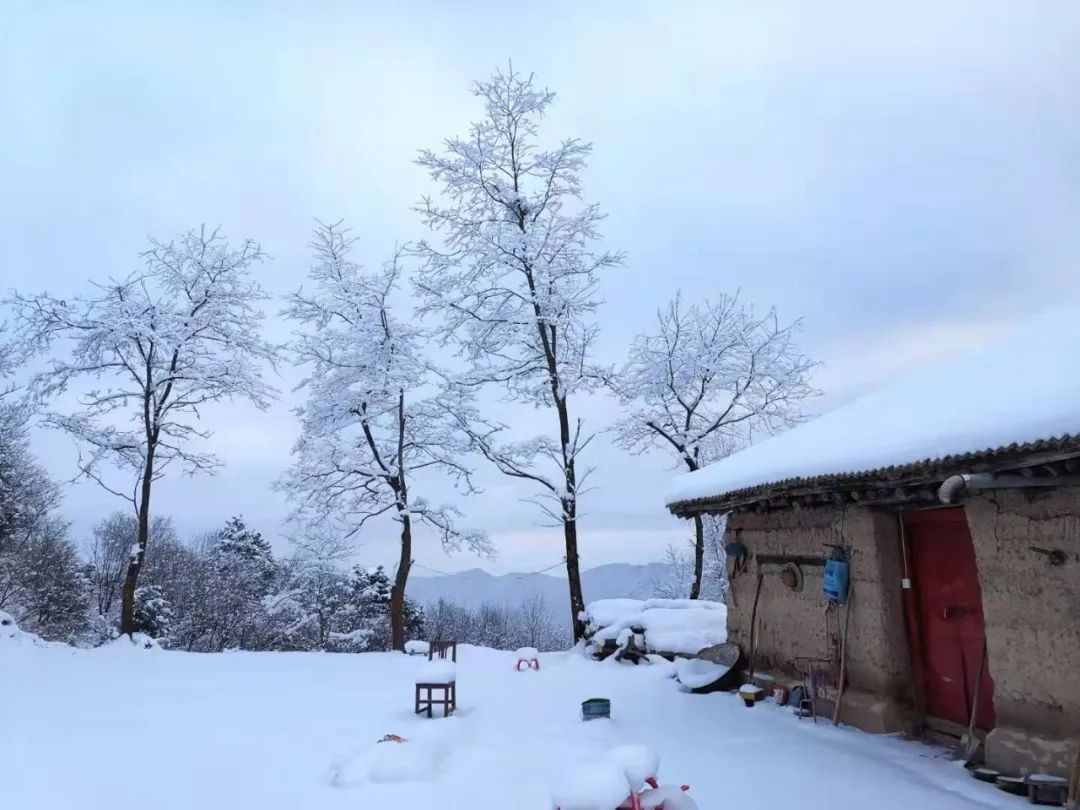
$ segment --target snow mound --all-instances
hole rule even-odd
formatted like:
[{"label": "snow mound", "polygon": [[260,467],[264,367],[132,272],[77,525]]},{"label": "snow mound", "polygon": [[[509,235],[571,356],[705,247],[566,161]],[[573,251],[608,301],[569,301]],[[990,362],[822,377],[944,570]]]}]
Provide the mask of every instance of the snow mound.
[{"label": "snow mound", "polygon": [[430,648],[429,642],[418,640],[406,641],[404,648],[406,653],[412,655],[428,655]]},{"label": "snow mound", "polygon": [[631,793],[625,773],[620,765],[611,761],[602,761],[572,768],[562,774],[556,789],[552,791],[553,807],[559,810],[611,810],[622,804]]},{"label": "snow mound", "polygon": [[453,662],[441,660],[436,660],[427,663],[418,670],[415,681],[417,683],[450,683],[456,681],[456,666]]},{"label": "snow mound", "polygon": [[646,780],[657,776],[660,764],[660,756],[652,749],[644,745],[628,744],[616,747],[609,754],[608,758],[622,769],[631,789],[638,790],[645,784]]},{"label": "snow mound", "polygon": [[357,756],[337,767],[333,773],[332,784],[340,788],[356,788],[372,783],[382,784],[436,781],[444,769],[453,749],[452,741],[458,731],[453,717],[448,719],[429,729],[417,729],[401,741],[387,740],[372,744]]},{"label": "snow mound", "polygon": [[658,788],[644,791],[639,798],[643,810],[655,810],[661,807],[665,810],[698,810],[698,806],[691,797],[678,786],[670,785],[663,785]]},{"label": "snow mound", "polygon": [[[1025,323],[994,333],[999,336],[984,346],[900,378],[833,411],[698,470],[676,477],[666,499],[668,505],[706,498],[791,479],[860,472],[1010,445],[1080,434],[1080,374],[1062,372],[1075,367],[1080,348],[1080,307],[1046,313]],[[1021,379],[1024,385],[1007,385],[1003,381]]]},{"label": "snow mound", "polygon": [[9,646],[28,645],[42,647],[61,647],[68,646],[62,643],[46,641],[35,634],[27,631],[21,630],[12,616],[8,612],[0,611],[0,645]]},{"label": "snow mound", "polygon": [[678,682],[689,689],[697,689],[711,685],[728,673],[731,668],[710,661],[694,658],[696,659],[679,659],[675,662],[676,676]]},{"label": "snow mound", "polygon": [[400,743],[389,742],[378,744],[373,754],[366,764],[366,774],[369,781],[381,783],[425,781],[431,781],[437,776],[446,757],[448,747],[439,739],[422,739]]},{"label": "snow mound", "polygon": [[539,652],[536,648],[530,647],[521,647],[516,652],[516,657],[520,660],[528,660],[537,659],[539,656]]},{"label": "snow mound", "polygon": [[160,643],[155,639],[143,633],[136,633],[129,635],[122,635],[97,648],[101,650],[108,650],[116,652],[125,652],[134,650],[139,651],[148,650],[153,651],[162,650]]},{"label": "snow mound", "polygon": [[616,599],[590,603],[585,609],[586,634],[595,648],[610,642],[623,646],[632,638],[650,652],[660,652],[693,655],[704,648],[727,641],[726,606],[721,603],[701,600],[650,599],[646,600]]}]

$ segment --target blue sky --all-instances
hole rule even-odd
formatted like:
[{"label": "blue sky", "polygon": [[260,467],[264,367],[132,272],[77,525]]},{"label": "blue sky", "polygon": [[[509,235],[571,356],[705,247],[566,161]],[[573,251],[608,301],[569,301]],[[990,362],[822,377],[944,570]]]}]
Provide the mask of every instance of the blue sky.
[{"label": "blue sky", "polygon": [[[262,282],[275,295],[293,290],[305,275],[311,218],[349,220],[369,266],[423,230],[411,207],[431,186],[413,156],[464,129],[478,112],[467,85],[511,59],[559,94],[546,131],[549,137],[580,136],[596,144],[585,188],[607,211],[605,243],[627,252],[627,264],[604,282],[602,359],[618,363],[628,339],[678,287],[690,298],[739,289],[747,300],[805,320],[803,347],[824,363],[817,376],[824,408],[941,354],[979,342],[1003,324],[1080,293],[1080,6],[1072,2],[970,2],[459,3],[7,3],[0,39],[0,286],[72,295],[93,279],[130,271],[149,234],[165,237],[204,221],[261,241],[273,259],[261,269]],[[227,406],[206,414],[227,467],[215,480],[165,481],[158,504],[188,533],[210,529],[237,511],[277,538],[286,508],[268,486],[286,465],[295,430],[287,399],[265,415]],[[669,464],[663,455],[629,458],[601,441],[594,455],[598,470],[582,524],[582,564],[656,559],[684,531],[661,508]],[[493,570],[540,568],[559,558],[562,543],[503,480],[488,475],[486,495],[461,504],[473,523],[489,528],[503,551]],[[85,485],[69,489],[65,508],[79,534],[119,503]],[[35,446],[58,478],[72,475],[74,451],[61,436],[39,435]],[[394,538],[389,528],[365,534],[358,554],[364,562],[390,562]],[[467,556],[448,560],[429,544],[416,559],[443,570],[476,566]],[[610,402],[582,405],[596,428],[614,416]]]}]

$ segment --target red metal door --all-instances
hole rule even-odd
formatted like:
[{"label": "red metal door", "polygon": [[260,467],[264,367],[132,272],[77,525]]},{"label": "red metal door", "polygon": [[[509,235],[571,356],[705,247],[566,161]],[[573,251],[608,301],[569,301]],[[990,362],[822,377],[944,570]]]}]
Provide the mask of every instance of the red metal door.
[{"label": "red metal door", "polygon": [[994,727],[993,686],[988,663],[980,665],[984,654],[985,634],[981,592],[972,541],[963,506],[919,511],[904,512],[902,516],[914,597],[909,606],[909,621],[918,623],[912,635],[919,647],[914,657],[923,692],[924,711],[927,715],[967,726],[981,668],[983,682],[979,690],[976,726],[988,730]]}]

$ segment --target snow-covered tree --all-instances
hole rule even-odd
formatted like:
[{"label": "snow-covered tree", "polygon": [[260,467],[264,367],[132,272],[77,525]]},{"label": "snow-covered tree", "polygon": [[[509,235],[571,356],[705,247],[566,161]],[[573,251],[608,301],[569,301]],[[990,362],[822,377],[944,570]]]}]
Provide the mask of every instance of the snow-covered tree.
[{"label": "snow-covered tree", "polygon": [[248,528],[241,517],[232,517],[210,546],[208,557],[208,569],[211,590],[207,597],[208,629],[208,643],[211,649],[224,649],[235,645],[242,649],[252,645],[253,638],[263,617],[263,600],[273,592],[277,573],[277,567],[268,541],[258,532]]},{"label": "snow-covered tree", "polygon": [[[728,588],[727,561],[724,539],[726,517],[706,515],[702,517],[704,540],[704,560],[700,584],[696,598],[724,602]],[[656,597],[681,599],[693,592],[695,580],[695,543],[668,545],[666,552],[666,572],[651,583],[653,593]]]},{"label": "snow-covered tree", "polygon": [[[110,280],[85,297],[59,298],[46,294],[13,297],[17,328],[38,350],[63,340],[71,350],[66,359],[56,350],[47,370],[35,379],[36,392],[44,399],[56,398],[70,391],[73,410],[48,413],[45,424],[71,434],[80,444],[79,473],[131,502],[138,518],[138,538],[129,553],[121,594],[121,633],[134,631],[134,597],[150,534],[151,498],[154,483],[174,467],[191,474],[212,472],[220,462],[196,446],[210,434],[199,423],[207,406],[222,399],[244,399],[266,408],[273,392],[262,379],[261,363],[273,361],[274,351],[259,335],[261,315],[255,308],[264,295],[251,276],[251,267],[263,258],[259,245],[249,240],[234,249],[220,233],[199,228],[167,243],[155,241],[143,256],[146,267],[121,280]],[[119,471],[119,479],[105,468],[110,465]]]},{"label": "snow-covered tree", "polygon": [[15,581],[18,587],[3,608],[14,615],[20,627],[50,639],[71,642],[79,638],[87,627],[88,613],[87,586],[76,547],[66,537],[67,526],[62,520],[52,517],[35,527],[28,541],[19,549],[15,562]]},{"label": "snow-covered tree", "polygon": [[517,607],[487,602],[475,610],[442,598],[429,605],[424,612],[424,624],[429,639],[452,639],[459,642],[512,650],[525,646],[534,647],[542,651],[565,649],[569,644],[569,624],[557,621],[547,608],[541,595],[532,593]]},{"label": "snow-covered tree", "polygon": [[[93,529],[93,537],[89,545],[86,574],[91,592],[92,605],[100,616],[115,618],[114,608],[118,608],[120,591],[130,551],[138,542],[138,520],[134,512],[117,511],[100,521]],[[179,542],[171,520],[167,516],[155,515],[151,520],[147,559],[144,563],[143,577],[148,575],[152,557],[167,551]]]},{"label": "snow-covered tree", "polygon": [[167,639],[170,635],[173,612],[170,604],[163,596],[160,588],[155,585],[144,585],[136,589],[134,614],[136,631],[157,639]]},{"label": "snow-covered tree", "polygon": [[51,511],[60,503],[60,491],[31,453],[28,430],[29,409],[13,380],[25,354],[0,322],[0,608],[4,603],[6,571],[11,572],[4,562],[30,539],[37,527],[47,520]]},{"label": "snow-covered tree", "polygon": [[[657,313],[657,331],[638,336],[632,343],[629,358],[613,385],[628,414],[614,426],[621,445],[637,453],[659,446],[675,454],[678,465],[692,472],[748,444],[755,434],[774,432],[800,420],[802,402],[816,393],[809,380],[814,363],[801,353],[796,342],[800,320],[782,326],[774,310],[760,316],[733,296],[722,295],[716,302],[703,301],[686,307],[679,296]],[[689,596],[696,599],[700,593],[706,545],[704,520],[695,516],[694,567]]]},{"label": "snow-covered tree", "polygon": [[53,528],[51,515],[60,502],[60,494],[57,487],[30,452],[25,415],[20,407],[7,408],[0,404],[0,608],[13,612],[6,605],[17,596],[25,582],[24,578],[30,546]]},{"label": "snow-covered tree", "polygon": [[348,578],[341,566],[351,550],[341,537],[322,535],[293,540],[296,551],[284,564],[283,588],[267,600],[269,611],[278,627],[279,645],[285,649],[328,650],[331,646],[331,637],[344,631],[351,605]]},{"label": "snow-covered tree", "polygon": [[539,125],[555,94],[538,88],[531,79],[511,70],[474,85],[473,92],[484,104],[484,118],[473,124],[467,137],[446,140],[442,152],[424,151],[418,161],[442,187],[442,201],[427,196],[420,207],[426,224],[442,239],[441,247],[424,241],[415,249],[425,262],[415,284],[422,300],[421,315],[438,315],[437,337],[455,347],[468,369],[459,381],[463,387],[502,386],[512,400],[550,410],[553,431],[522,441],[504,440],[506,426],[480,420],[474,409],[458,408],[455,413],[477,450],[503,474],[535,485],[542,511],[564,534],[571,612],[577,638],[584,632],[577,615],[584,609],[579,570],[578,535],[579,500],[589,472],[580,459],[592,437],[570,408],[574,396],[594,390],[603,374],[590,361],[597,330],[594,321],[601,270],[620,264],[620,255],[595,249],[602,214],[596,205],[582,203],[581,175],[592,147],[572,137],[547,150],[539,145]]},{"label": "snow-covered tree", "polygon": [[140,580],[141,587],[156,587],[170,607],[169,646],[193,650],[197,641],[204,637],[197,622],[208,614],[204,606],[210,603],[215,579],[206,553],[180,539],[171,520],[166,516],[156,515],[151,524],[151,539]]},{"label": "snow-covered tree", "polygon": [[378,273],[366,274],[349,258],[353,240],[339,224],[318,226],[312,246],[316,257],[309,276],[311,288],[291,296],[287,313],[298,325],[292,347],[306,375],[300,386],[307,394],[306,404],[298,410],[302,433],[294,448],[294,464],[282,484],[297,506],[295,518],[319,531],[339,531],[348,537],[378,516],[389,515],[399,525],[400,551],[391,597],[391,632],[393,649],[403,649],[405,638],[405,589],[412,562],[413,529],[418,523],[436,532],[446,551],[466,547],[485,554],[491,551],[485,535],[457,526],[458,510],[449,505],[436,505],[416,493],[418,473],[441,473],[471,492],[470,470],[459,460],[467,446],[435,389],[437,380],[421,353],[423,334],[413,323],[393,317],[391,302],[400,274],[398,261],[389,261]]},{"label": "snow-covered tree", "polygon": [[50,638],[70,640],[85,620],[84,588],[75,551],[66,538],[66,525],[54,515],[60,500],[59,489],[31,453],[28,432],[29,407],[12,381],[23,355],[8,339],[0,327],[0,609],[12,614],[26,628]]},{"label": "snow-covered tree", "polygon": [[517,647],[527,646],[542,650],[551,650],[565,648],[565,631],[553,618],[542,593],[532,593],[516,608],[511,617],[512,628],[509,640]]}]

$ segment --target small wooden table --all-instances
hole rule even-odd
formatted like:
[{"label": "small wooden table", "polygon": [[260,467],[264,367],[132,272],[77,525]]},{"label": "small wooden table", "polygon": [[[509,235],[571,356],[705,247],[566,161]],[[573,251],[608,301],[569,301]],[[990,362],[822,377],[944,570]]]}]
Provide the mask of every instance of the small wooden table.
[{"label": "small wooden table", "polygon": [[[415,703],[414,714],[420,714],[426,711],[428,718],[433,718],[433,707],[437,705],[443,707],[444,717],[452,715],[456,708],[456,683],[452,681],[444,683],[415,683]],[[435,695],[435,691],[441,691],[440,697]]]}]

